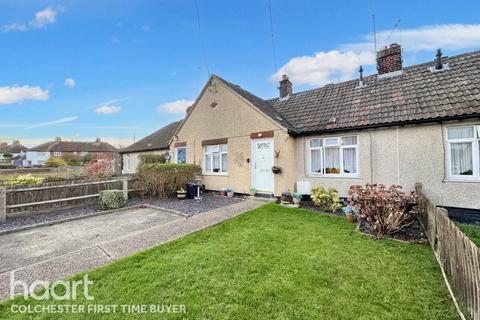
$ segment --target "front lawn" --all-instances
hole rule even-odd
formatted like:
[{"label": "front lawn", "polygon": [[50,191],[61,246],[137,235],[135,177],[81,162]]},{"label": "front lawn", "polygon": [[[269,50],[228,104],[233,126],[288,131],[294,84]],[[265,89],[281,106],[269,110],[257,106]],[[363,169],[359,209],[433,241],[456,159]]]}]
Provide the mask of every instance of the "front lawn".
[{"label": "front lawn", "polygon": [[[449,297],[438,266],[429,247],[425,245],[411,244],[390,240],[375,240],[358,232],[354,225],[339,217],[323,215],[300,209],[291,209],[269,204],[216,226],[119,261],[89,273],[89,278],[95,282],[89,293],[96,298],[91,302],[78,298],[74,304],[155,304],[186,305],[186,314],[130,314],[127,318],[146,319],[421,319],[458,319]],[[28,316],[10,313],[11,304],[36,304],[31,300],[24,302],[22,297],[1,306],[0,319],[20,319]],[[42,319],[85,319],[83,314],[43,315]],[[125,319],[126,314],[104,314],[107,319]],[[43,304],[66,304],[62,302],[48,301]]]},{"label": "front lawn", "polygon": [[461,231],[465,233],[476,245],[480,247],[480,225],[473,225],[467,224],[457,223],[457,225]]}]

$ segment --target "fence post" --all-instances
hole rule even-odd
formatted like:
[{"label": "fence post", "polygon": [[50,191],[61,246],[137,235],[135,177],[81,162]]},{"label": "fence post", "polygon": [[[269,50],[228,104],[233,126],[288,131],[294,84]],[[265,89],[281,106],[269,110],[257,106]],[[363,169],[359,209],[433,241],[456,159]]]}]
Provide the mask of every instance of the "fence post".
[{"label": "fence post", "polygon": [[4,186],[0,186],[0,221],[5,221],[6,219],[6,189]]},{"label": "fence post", "polygon": [[122,180],[123,189],[123,193],[126,201],[128,198],[128,178],[126,177],[125,176]]}]

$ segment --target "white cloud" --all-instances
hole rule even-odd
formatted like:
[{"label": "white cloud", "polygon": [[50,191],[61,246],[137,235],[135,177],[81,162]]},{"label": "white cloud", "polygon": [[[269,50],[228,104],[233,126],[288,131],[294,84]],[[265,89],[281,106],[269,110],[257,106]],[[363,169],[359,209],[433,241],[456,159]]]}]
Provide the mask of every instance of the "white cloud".
[{"label": "white cloud", "polygon": [[[322,51],[309,56],[294,57],[277,71],[278,76],[272,75],[269,81],[274,81],[283,74],[287,74],[292,81],[297,84],[320,85],[352,79],[355,75],[360,65],[375,65],[375,59],[373,39],[372,35],[363,35],[360,42],[341,45],[339,49],[326,52]],[[442,25],[426,26],[412,29],[386,30],[377,33],[377,43],[379,47],[395,42],[401,44],[404,52],[411,52],[432,51],[438,48],[446,50],[455,50],[475,48],[480,47],[480,24],[473,25],[457,24],[446,24]]]},{"label": "white cloud", "polygon": [[[372,64],[375,63],[375,55],[371,52],[364,52],[356,53],[352,51],[344,52],[334,50],[327,52],[318,52],[313,56],[308,56],[296,57],[292,59],[277,72],[279,80],[282,74],[287,74],[292,82],[298,84],[324,85],[330,83],[351,79],[354,74],[360,65]],[[275,81],[275,75],[271,75],[271,81]]]},{"label": "white cloud", "polygon": [[27,130],[36,128],[43,127],[58,125],[74,121],[74,120],[78,119],[78,116],[72,116],[68,117],[65,117],[57,120],[46,122],[38,123],[25,128]]},{"label": "white cloud", "polygon": [[72,78],[66,78],[64,81],[64,85],[70,88],[74,88],[76,85],[76,81]]},{"label": "white cloud", "polygon": [[112,105],[103,105],[98,107],[93,111],[98,114],[112,114],[121,112],[122,108],[120,106]]},{"label": "white cloud", "polygon": [[158,112],[163,112],[175,114],[183,114],[187,111],[185,110],[195,102],[191,100],[181,99],[183,100],[172,101],[174,102],[168,102],[160,105],[156,108]]},{"label": "white cloud", "polygon": [[0,104],[10,104],[24,101],[25,100],[48,100],[49,96],[49,90],[43,90],[39,87],[21,86],[8,86],[6,87],[0,87]]},{"label": "white cloud", "polygon": [[[409,52],[432,51],[439,48],[447,50],[456,50],[474,48],[480,47],[480,24],[446,24],[442,25],[425,26],[413,29],[400,29],[393,32],[390,30],[381,31],[377,33],[377,41],[378,47],[384,46],[394,42],[401,44],[404,51]],[[367,35],[362,37],[363,41],[359,43],[347,44],[343,46],[344,49],[358,51],[364,51],[366,50],[373,51],[374,47],[372,35]]]},{"label": "white cloud", "polygon": [[3,32],[16,31],[26,31],[30,29],[38,29],[45,28],[46,26],[55,22],[58,12],[50,8],[46,8],[46,9],[36,12],[33,19],[27,23],[13,23],[0,26],[0,30]]}]

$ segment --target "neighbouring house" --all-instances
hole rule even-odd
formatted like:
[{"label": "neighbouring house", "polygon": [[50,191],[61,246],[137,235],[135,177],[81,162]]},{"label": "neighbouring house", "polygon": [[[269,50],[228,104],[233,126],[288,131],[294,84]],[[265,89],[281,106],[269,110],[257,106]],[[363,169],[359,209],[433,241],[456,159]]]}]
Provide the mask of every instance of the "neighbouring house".
[{"label": "neighbouring house", "polygon": [[71,141],[63,141],[58,136],[54,141],[50,141],[29,149],[26,151],[26,160],[29,164],[37,166],[40,165],[44,165],[47,160],[51,157],[61,157],[65,155],[91,156],[92,158],[99,157],[110,157],[118,162],[118,149],[112,145],[97,138],[96,141],[91,142]]},{"label": "neighbouring house", "polygon": [[[247,193],[252,186],[259,192],[278,196],[284,191],[299,191],[308,193],[312,186],[319,185],[336,188],[344,198],[350,185],[370,183],[399,184],[412,191],[415,183],[422,183],[424,191],[431,200],[442,206],[480,209],[480,175],[480,51],[444,58],[439,50],[432,62],[403,67],[400,45],[393,44],[377,52],[377,74],[365,76],[360,72],[359,78],[341,83],[327,85],[317,89],[294,93],[289,79],[285,75],[280,82],[279,97],[265,100],[215,75],[209,79],[171,141],[170,148],[174,161],[185,161],[178,158],[178,150],[186,150],[186,162],[199,164],[203,171],[203,181],[208,189],[217,190],[231,187],[238,193]],[[277,175],[271,171],[274,166],[280,171]]]},{"label": "neighbouring house", "polygon": [[[145,154],[160,154],[165,156],[166,160],[170,159],[169,150],[169,143],[182,121],[177,121],[169,124],[148,136],[121,150],[120,153],[122,157],[122,173],[127,174],[135,173],[140,162],[139,156]],[[186,150],[178,148],[176,152],[180,152],[180,157],[176,158],[182,158],[182,153]],[[183,159],[186,157],[183,153]]]},{"label": "neighbouring house", "polygon": [[0,143],[0,163],[4,164],[20,166],[24,165],[27,147],[21,144],[18,140],[14,140],[10,145],[6,143]]}]

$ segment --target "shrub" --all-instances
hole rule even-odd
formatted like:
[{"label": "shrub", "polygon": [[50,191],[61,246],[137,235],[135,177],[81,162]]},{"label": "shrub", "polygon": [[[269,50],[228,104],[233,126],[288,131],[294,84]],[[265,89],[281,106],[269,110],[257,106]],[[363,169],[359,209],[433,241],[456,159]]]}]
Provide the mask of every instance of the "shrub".
[{"label": "shrub", "polygon": [[61,157],[69,166],[81,166],[83,162],[83,157],[80,156],[75,154],[66,154]]},{"label": "shrub", "polygon": [[100,206],[102,210],[108,210],[121,208],[125,206],[126,204],[126,200],[122,190],[104,190],[102,191],[101,191],[99,196]]},{"label": "shrub", "polygon": [[177,190],[184,188],[188,182],[194,179],[196,174],[201,172],[201,168],[197,165],[187,164],[157,164],[144,164],[139,166],[137,172],[138,183],[141,188],[143,188],[146,193],[153,197],[164,198],[174,196]]},{"label": "shrub", "polygon": [[36,177],[31,174],[26,174],[28,175],[21,175],[15,178],[10,179],[6,181],[5,182],[6,185],[15,185],[19,186],[24,185],[38,185],[43,183],[45,178],[41,177]]},{"label": "shrub", "polygon": [[68,166],[67,162],[64,159],[56,157],[51,157],[46,161],[45,166],[48,167],[63,167]]},{"label": "shrub", "polygon": [[85,176],[89,179],[96,180],[107,179],[113,176],[113,160],[108,157],[103,157],[88,163],[85,169]]},{"label": "shrub", "polygon": [[165,163],[166,161],[166,160],[163,154],[144,154],[139,156],[139,165],[150,163]]},{"label": "shrub", "polygon": [[316,186],[312,188],[312,193],[310,197],[316,206],[319,206],[320,209],[329,212],[335,212],[342,207],[338,193],[336,189],[330,188],[327,189],[321,186]]},{"label": "shrub", "polygon": [[397,185],[386,186],[381,184],[366,184],[365,186],[355,185],[350,187],[348,192],[349,196],[349,203],[354,209],[359,211],[362,218],[371,229],[374,235],[378,238],[388,235],[392,235],[414,223],[416,215],[416,211],[412,209],[412,204],[416,201],[416,197],[413,193],[407,194],[401,191],[402,187]]}]

